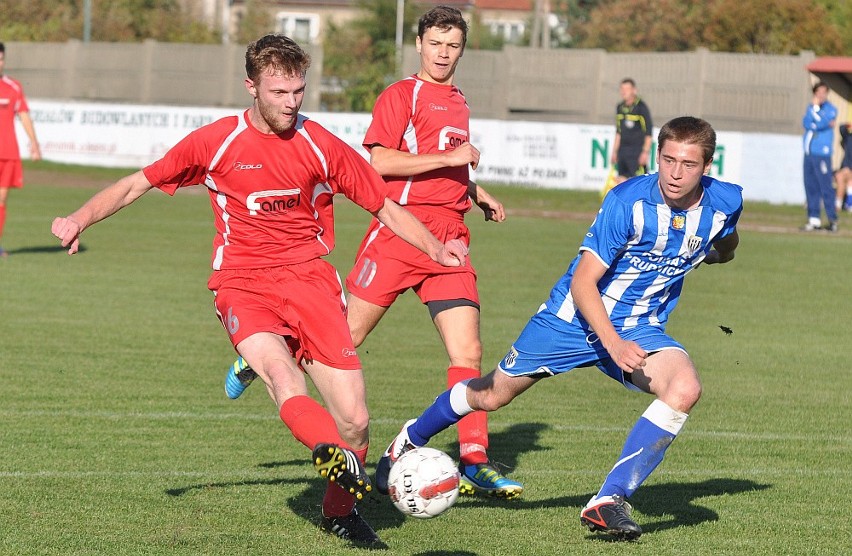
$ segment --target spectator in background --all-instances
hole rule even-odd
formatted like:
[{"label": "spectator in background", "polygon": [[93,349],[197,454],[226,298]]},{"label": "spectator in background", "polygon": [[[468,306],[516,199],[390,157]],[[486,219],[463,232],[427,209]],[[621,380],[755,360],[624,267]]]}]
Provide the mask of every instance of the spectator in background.
[{"label": "spectator in background", "polygon": [[825,229],[832,232],[837,231],[837,215],[834,199],[832,157],[834,134],[834,127],[836,123],[837,110],[833,104],[828,101],[829,88],[824,82],[818,82],[813,87],[813,98],[803,118],[804,135],[803,140],[804,154],[803,173],[807,207],[808,222],[802,227],[802,231],[813,231],[822,229],[821,214],[821,203],[824,208],[828,221]]},{"label": "spectator in background", "polygon": [[[6,203],[10,188],[21,188],[23,184],[21,159],[14,124],[15,114],[19,117],[24,130],[30,141],[30,156],[32,160],[40,160],[41,154],[33,124],[29,114],[29,109],[20,83],[4,74],[5,62],[5,45],[0,42],[0,239],[2,237],[6,216]],[[6,253],[0,246],[0,257],[5,257]]]},{"label": "spectator in background", "polygon": [[835,204],[836,210],[846,210],[852,212],[852,140],[849,139],[852,134],[852,123],[847,123],[839,126],[839,130],[841,138],[840,143],[844,151],[844,155],[840,167],[835,174],[836,186],[836,199]]},{"label": "spectator in background", "polygon": [[647,105],[638,95],[635,81],[630,78],[624,78],[620,85],[620,94],[623,101],[616,106],[616,133],[611,161],[617,168],[616,185],[634,176],[645,174],[648,170],[653,126],[650,111]]}]

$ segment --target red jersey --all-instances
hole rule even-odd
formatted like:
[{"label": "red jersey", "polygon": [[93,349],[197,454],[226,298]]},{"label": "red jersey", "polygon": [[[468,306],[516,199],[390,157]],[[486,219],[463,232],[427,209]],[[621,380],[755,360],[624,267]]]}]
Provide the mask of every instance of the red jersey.
[{"label": "red jersey", "polygon": [[0,159],[13,160],[20,160],[20,152],[15,132],[14,121],[16,114],[23,112],[30,112],[21,86],[19,82],[3,74],[0,78]]},{"label": "red jersey", "polygon": [[[379,96],[373,110],[373,118],[362,143],[367,150],[376,145],[414,154],[438,153],[449,150],[469,141],[469,109],[464,96],[456,86],[440,85],[422,80],[415,75],[392,84]],[[439,206],[463,214],[471,208],[471,201],[468,194],[469,174],[468,165],[457,167],[445,167],[414,176],[384,176],[391,188],[391,198],[402,205]]]},{"label": "red jersey", "polygon": [[247,110],[242,116],[226,117],[192,132],[156,162],[142,170],[150,183],[172,196],[179,187],[204,184],[208,189],[215,218],[216,235],[213,244],[212,269],[264,268],[305,262],[328,254],[334,247],[333,209],[332,196],[340,192],[366,210],[374,213],[381,208],[387,195],[387,186],[362,156],[318,124],[300,115],[294,128],[281,135],[261,133],[249,122]]}]

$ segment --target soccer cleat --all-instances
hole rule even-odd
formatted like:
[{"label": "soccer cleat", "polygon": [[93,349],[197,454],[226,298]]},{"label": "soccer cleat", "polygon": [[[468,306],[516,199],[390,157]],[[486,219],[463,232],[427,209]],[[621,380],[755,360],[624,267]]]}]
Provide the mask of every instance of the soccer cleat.
[{"label": "soccer cleat", "polygon": [[245,390],[257,376],[257,375],[248,365],[242,357],[238,357],[228,370],[225,381],[225,391],[227,396],[231,399],[237,399]]},{"label": "soccer cleat", "polygon": [[838,231],[838,225],[836,221],[831,221],[826,225],[825,230],[826,230],[833,233]]},{"label": "soccer cleat", "polygon": [[389,491],[388,486],[388,478],[390,470],[392,466],[402,454],[416,447],[410,440],[407,433],[407,428],[417,420],[413,419],[405,423],[402,429],[380,458],[376,467],[375,476],[376,487],[379,493],[387,495]]},{"label": "soccer cleat", "polygon": [[620,540],[634,540],[639,538],[642,533],[640,526],[630,518],[631,506],[620,496],[615,495],[598,498],[593,497],[581,512],[579,521],[593,532],[604,532]]},{"label": "soccer cleat", "polygon": [[359,500],[363,499],[364,495],[372,490],[372,485],[365,469],[356,455],[352,450],[332,444],[322,443],[316,446],[312,454],[314,466],[320,475],[331,482],[335,482]]},{"label": "soccer cleat", "polygon": [[386,546],[380,539],[376,533],[372,528],[359,514],[354,507],[352,512],[346,516],[334,517],[322,517],[321,524],[322,529],[331,533],[354,544],[374,548],[386,548]]},{"label": "soccer cleat", "polygon": [[489,462],[471,465],[460,465],[459,470],[461,475],[459,487],[459,494],[472,495],[479,492],[504,499],[512,499],[520,496],[523,491],[523,485],[501,474],[493,464]]}]

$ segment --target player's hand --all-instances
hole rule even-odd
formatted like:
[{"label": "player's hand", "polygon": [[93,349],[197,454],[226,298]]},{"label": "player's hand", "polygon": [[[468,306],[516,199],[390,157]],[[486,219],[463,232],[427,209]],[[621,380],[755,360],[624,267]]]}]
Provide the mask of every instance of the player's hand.
[{"label": "player's hand", "polygon": [[496,199],[481,188],[478,188],[476,203],[482,210],[486,221],[503,222],[506,217],[504,206]]},{"label": "player's hand", "polygon": [[72,255],[78,252],[79,248],[79,238],[82,231],[82,226],[72,219],[65,217],[58,217],[54,219],[51,228],[51,232],[60,240],[62,247],[68,247],[68,254]]},{"label": "player's hand", "polygon": [[734,251],[723,253],[715,249],[711,249],[706,256],[703,262],[708,265],[713,264],[723,264],[729,262],[734,259],[735,255]]},{"label": "player's hand", "polygon": [[636,342],[619,339],[608,350],[613,361],[624,371],[630,373],[642,369],[645,365],[648,354]]},{"label": "player's hand", "polygon": [[453,239],[444,244],[438,253],[435,260],[440,264],[447,267],[454,267],[465,266],[469,250],[468,246],[462,241],[458,239]]},{"label": "player's hand", "polygon": [[477,168],[480,158],[480,151],[474,147],[471,143],[467,142],[447,152],[447,162],[449,167],[456,167],[463,166],[466,164],[470,164],[471,168],[475,170]]}]

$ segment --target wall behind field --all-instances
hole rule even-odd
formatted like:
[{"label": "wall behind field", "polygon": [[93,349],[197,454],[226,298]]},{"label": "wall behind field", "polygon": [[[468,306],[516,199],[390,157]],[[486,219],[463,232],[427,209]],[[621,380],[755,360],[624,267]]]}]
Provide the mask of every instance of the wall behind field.
[{"label": "wall behind field", "polygon": [[[815,56],[809,51],[796,56],[718,53],[700,49],[694,52],[658,53],[610,53],[600,50],[566,49],[538,49],[510,46],[501,51],[467,50],[460,62],[457,83],[467,96],[474,118],[590,124],[612,124],[620,79],[633,76],[658,125],[684,113],[706,118],[719,130],[799,134],[802,114],[810,96],[811,78],[805,67]],[[7,73],[20,80],[30,98],[144,104],[231,107],[245,106],[249,99],[244,87],[244,45],[201,45],[164,43],[148,40],[141,43],[85,43],[75,40],[64,43],[7,43]],[[319,111],[323,54],[320,46],[306,46],[313,59],[304,106],[305,111]],[[416,72],[419,62],[414,47],[404,48],[403,67],[405,75]],[[835,102],[841,110],[841,119],[846,119],[846,102]]]},{"label": "wall behind field", "polygon": [[[59,162],[116,167],[141,167],[154,161],[192,130],[222,117],[242,113],[243,109],[216,107],[193,107],[57,101],[31,98],[30,107],[45,159]],[[471,140],[482,152],[481,163],[474,177],[477,181],[554,188],[600,190],[608,175],[613,130],[611,125],[538,122],[474,118],[471,122]],[[803,203],[801,141],[798,134],[750,133],[718,129],[718,143],[712,173],[720,179],[743,185],[745,199],[782,203]],[[361,143],[371,119],[369,114],[305,112],[367,157]],[[18,136],[22,157],[28,154],[28,139],[18,124]]]}]

